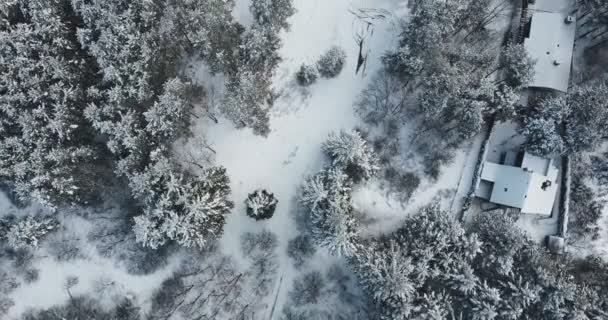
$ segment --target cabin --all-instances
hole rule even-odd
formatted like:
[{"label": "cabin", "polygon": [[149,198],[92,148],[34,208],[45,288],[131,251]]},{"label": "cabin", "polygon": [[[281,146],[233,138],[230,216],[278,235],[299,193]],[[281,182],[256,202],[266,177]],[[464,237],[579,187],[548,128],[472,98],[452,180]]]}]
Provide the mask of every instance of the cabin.
[{"label": "cabin", "polygon": [[483,164],[480,181],[476,188],[475,196],[495,204],[511,208],[516,208],[525,214],[534,214],[546,216],[551,216],[558,191],[558,176],[559,170],[553,160],[538,157],[526,152],[506,152],[500,164],[487,161]]},{"label": "cabin", "polygon": [[571,0],[528,0],[527,12],[530,17],[523,42],[528,54],[537,62],[534,68],[535,76],[528,87],[561,92],[567,92],[569,83],[573,53],[576,29],[575,14],[570,12]]}]

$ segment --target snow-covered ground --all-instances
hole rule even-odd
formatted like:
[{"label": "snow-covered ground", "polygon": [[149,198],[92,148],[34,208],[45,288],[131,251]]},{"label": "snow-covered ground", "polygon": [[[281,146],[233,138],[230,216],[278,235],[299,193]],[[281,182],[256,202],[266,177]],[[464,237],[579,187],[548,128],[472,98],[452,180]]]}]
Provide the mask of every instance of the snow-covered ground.
[{"label": "snow-covered ground", "polygon": [[75,276],[79,282],[69,290],[73,296],[85,295],[90,294],[103,305],[112,306],[116,303],[116,298],[131,297],[146,310],[150,307],[150,299],[163,281],[171,275],[178,262],[177,256],[173,256],[165,267],[147,275],[135,275],[128,272],[124,266],[112,258],[101,256],[96,248],[87,238],[92,228],[99,227],[90,221],[72,215],[59,213],[62,230],[56,235],[62,240],[73,242],[79,250],[77,258],[64,261],[58,261],[47,251],[48,247],[44,246],[37,250],[33,258],[32,267],[39,270],[38,280],[30,283],[22,283],[10,296],[15,303],[6,316],[6,319],[18,319],[23,312],[31,308],[42,309],[66,303],[69,298],[66,283],[68,278]]},{"label": "snow-covered ground", "polygon": [[[283,45],[280,54],[283,58],[273,82],[275,90],[281,95],[275,103],[271,120],[271,133],[266,137],[255,136],[249,129],[237,130],[226,119],[211,127],[206,135],[216,153],[215,162],[227,167],[230,176],[236,208],[229,217],[221,243],[225,252],[237,255],[240,250],[239,238],[242,233],[266,227],[278,234],[281,271],[277,278],[284,276],[283,285],[290,285],[293,275],[292,261],[285,255],[287,242],[298,234],[294,217],[295,201],[300,183],[308,176],[318,171],[323,165],[323,158],[320,147],[330,132],[352,128],[359,123],[353,109],[353,104],[358,95],[368,84],[371,77],[380,66],[380,57],[387,50],[395,46],[399,29],[393,17],[374,21],[373,34],[366,31],[367,24],[351,13],[363,8],[385,9],[391,13],[403,12],[403,8],[394,7],[395,1],[372,0],[295,0],[294,4],[297,11],[290,19],[291,30],[283,35]],[[333,45],[339,45],[346,50],[348,58],[343,72],[335,79],[322,79],[304,91],[295,84],[294,74],[302,63],[312,63]],[[273,218],[265,222],[258,222],[246,216],[243,202],[248,194],[258,188],[265,188],[274,193],[279,202]],[[366,74],[355,74],[359,48],[355,39],[360,35],[367,35],[369,54]],[[331,259],[325,254],[318,254],[316,265],[327,265]],[[281,292],[287,292],[289,288],[280,288]],[[279,296],[278,307],[283,302]],[[205,122],[204,127],[211,125]]]}]

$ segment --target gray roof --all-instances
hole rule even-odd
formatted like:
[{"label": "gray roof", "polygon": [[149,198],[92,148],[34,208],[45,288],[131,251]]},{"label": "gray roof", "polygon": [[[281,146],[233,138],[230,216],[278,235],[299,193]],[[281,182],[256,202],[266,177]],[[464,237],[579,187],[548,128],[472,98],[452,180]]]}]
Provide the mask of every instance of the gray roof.
[{"label": "gray roof", "polygon": [[[485,162],[482,171],[481,180],[493,183],[492,184],[491,192],[485,188],[480,188],[476,194],[480,197],[484,198],[494,203],[521,209],[521,213],[551,215],[558,188],[558,170],[551,160],[534,156],[526,153],[523,158],[521,167]],[[550,185],[546,184],[549,180]]]},{"label": "gray roof", "polygon": [[555,12],[546,12],[537,10],[533,13],[532,18],[529,38],[524,39],[524,44],[530,56],[536,61],[534,78],[532,82],[529,86],[556,90],[566,92],[568,88],[576,27],[576,22],[566,23],[567,13]]}]

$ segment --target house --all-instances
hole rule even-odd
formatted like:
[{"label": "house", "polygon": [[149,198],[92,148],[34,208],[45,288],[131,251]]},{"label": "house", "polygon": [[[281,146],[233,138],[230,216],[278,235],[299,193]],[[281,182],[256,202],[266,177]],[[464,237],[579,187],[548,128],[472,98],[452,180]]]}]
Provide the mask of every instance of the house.
[{"label": "house", "polygon": [[553,90],[564,92],[568,90],[575,37],[576,27],[575,17],[570,12],[571,0],[535,0],[530,2],[528,10],[531,14],[531,20],[529,24],[529,31],[524,40],[524,45],[530,56],[536,61],[534,78],[529,87]]},{"label": "house", "polygon": [[486,161],[483,165],[480,181],[476,189],[476,196],[498,205],[520,209],[522,213],[550,216],[552,212],[558,189],[558,170],[553,161],[526,153],[506,152],[501,164]]}]

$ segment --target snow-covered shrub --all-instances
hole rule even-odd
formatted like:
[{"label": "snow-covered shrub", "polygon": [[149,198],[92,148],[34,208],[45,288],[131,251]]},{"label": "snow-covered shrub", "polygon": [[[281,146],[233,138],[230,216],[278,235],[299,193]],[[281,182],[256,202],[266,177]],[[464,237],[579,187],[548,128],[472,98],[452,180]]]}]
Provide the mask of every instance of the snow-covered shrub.
[{"label": "snow-covered shrub", "polygon": [[357,131],[346,132],[342,130],[339,134],[331,133],[327,141],[323,144],[322,148],[332,161],[332,165],[342,170],[356,182],[368,179],[378,171],[378,160],[372,149],[368,146],[366,142]]},{"label": "snow-covered shrub", "polygon": [[304,264],[306,260],[310,258],[315,254],[316,250],[311,238],[309,235],[303,234],[304,235],[299,235],[288,242],[287,252],[288,256],[294,260],[294,264],[296,268],[300,268]]},{"label": "snow-covered shrub", "polygon": [[311,85],[316,82],[319,75],[318,69],[314,67],[306,64],[302,64],[299,70],[296,74],[296,79],[299,85],[303,86],[307,86]]},{"label": "snow-covered shrub", "polygon": [[329,78],[333,78],[339,75],[343,68],[345,63],[346,57],[346,53],[341,47],[335,46],[330,48],[327,52],[320,57],[317,63],[317,67],[319,72],[322,77]]},{"label": "snow-covered shrub", "polygon": [[277,205],[278,201],[274,196],[274,194],[269,192],[266,190],[257,190],[252,193],[248,195],[248,197],[245,202],[247,207],[247,215],[257,220],[269,219],[273,215]]},{"label": "snow-covered shrub", "polygon": [[57,228],[59,224],[57,220],[49,217],[41,218],[35,218],[31,216],[28,216],[24,219],[9,223],[9,227],[7,229],[5,224],[6,234],[0,234],[0,238],[4,238],[10,247],[17,249],[24,248],[34,248],[38,246],[40,241],[47,236],[47,234],[51,232]]}]

